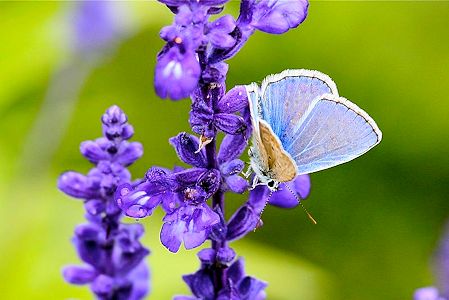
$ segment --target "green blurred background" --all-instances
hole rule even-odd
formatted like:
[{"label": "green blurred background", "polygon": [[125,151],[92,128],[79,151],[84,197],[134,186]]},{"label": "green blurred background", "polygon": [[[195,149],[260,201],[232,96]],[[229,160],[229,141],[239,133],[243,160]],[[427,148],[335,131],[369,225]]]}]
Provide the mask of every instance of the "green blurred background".
[{"label": "green blurred background", "polygon": [[[447,89],[449,85],[449,2],[322,2],[312,1],[306,22],[297,29],[280,36],[256,33],[237,56],[229,61],[228,87],[260,80],[265,76],[289,68],[317,69],[330,75],[337,84],[340,93],[370,113],[385,135],[382,143],[363,157],[347,164],[312,175],[312,192],[306,205],[318,221],[316,227],[310,223],[301,209],[283,210],[271,207],[264,212],[264,227],[235,244],[238,253],[246,258],[247,272],[269,282],[268,299],[342,299],[349,300],[410,299],[414,289],[434,283],[430,265],[431,257],[449,213],[449,106]],[[151,1],[145,2],[114,3],[118,12],[117,19],[123,31],[114,45],[88,56],[79,54],[73,47],[73,12],[80,3],[66,2],[0,2],[0,299],[91,299],[88,288],[70,286],[61,279],[60,270],[64,264],[79,262],[70,241],[74,226],[83,221],[83,209],[80,202],[65,196],[56,189],[57,175],[70,168],[84,173],[92,167],[78,152],[80,141],[97,138],[101,134],[99,118],[107,107],[117,103],[127,114],[137,133],[133,139],[144,144],[145,154],[131,169],[134,177],[140,177],[153,164],[170,167],[180,162],[166,140],[180,131],[189,131],[188,121],[189,101],[172,102],[157,99],[152,85],[155,56],[164,43],[158,37],[159,28],[170,23],[172,15],[163,5]],[[147,230],[144,242],[153,252],[148,260],[153,271],[151,299],[169,299],[171,295],[188,292],[180,277],[199,268],[195,250],[171,254],[161,246],[158,239],[162,212],[153,217],[142,221]],[[246,196],[228,196],[227,204],[230,210],[235,209]],[[230,2],[228,12],[235,14],[239,3]]]}]

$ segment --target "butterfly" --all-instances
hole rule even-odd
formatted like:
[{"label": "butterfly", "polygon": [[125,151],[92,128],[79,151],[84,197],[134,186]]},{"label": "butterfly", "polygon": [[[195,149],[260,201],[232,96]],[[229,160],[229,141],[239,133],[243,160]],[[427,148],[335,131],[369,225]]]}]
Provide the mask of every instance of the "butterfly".
[{"label": "butterfly", "polygon": [[252,144],[249,151],[250,163],[247,174],[255,173],[252,186],[265,185],[272,191],[277,190],[280,183],[293,180],[296,176],[315,172],[345,163],[360,156],[378,144],[382,138],[382,134],[375,122],[368,114],[353,103],[338,95],[337,87],[330,77],[318,71],[300,69],[298,70],[286,70],[281,73],[267,76],[262,82],[260,87],[255,83],[245,86],[247,92],[253,129]]}]

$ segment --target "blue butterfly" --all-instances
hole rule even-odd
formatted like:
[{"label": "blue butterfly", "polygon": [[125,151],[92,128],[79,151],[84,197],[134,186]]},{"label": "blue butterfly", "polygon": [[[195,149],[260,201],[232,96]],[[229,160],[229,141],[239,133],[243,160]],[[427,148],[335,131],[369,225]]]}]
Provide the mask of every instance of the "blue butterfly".
[{"label": "blue butterfly", "polygon": [[246,86],[250,107],[253,130],[252,146],[249,151],[250,159],[250,165],[247,175],[254,171],[255,175],[253,183],[253,188],[257,185],[265,185],[273,191],[277,190],[279,183],[293,180],[297,175],[313,173],[325,169],[347,162],[360,156],[378,144],[382,138],[382,133],[374,121],[367,113],[351,102],[339,95],[335,84],[329,76],[317,71],[301,69],[302,70],[286,70],[279,74],[271,75],[265,78],[260,87],[255,83]]}]

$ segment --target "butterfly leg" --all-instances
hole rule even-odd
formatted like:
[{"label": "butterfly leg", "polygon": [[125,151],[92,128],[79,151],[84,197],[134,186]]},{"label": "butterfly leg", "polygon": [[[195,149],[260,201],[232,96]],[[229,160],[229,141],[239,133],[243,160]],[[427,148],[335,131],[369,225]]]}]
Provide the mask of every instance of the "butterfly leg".
[{"label": "butterfly leg", "polygon": [[248,178],[253,172],[251,165],[249,164],[247,169],[244,173],[243,171],[243,176],[246,178]]}]

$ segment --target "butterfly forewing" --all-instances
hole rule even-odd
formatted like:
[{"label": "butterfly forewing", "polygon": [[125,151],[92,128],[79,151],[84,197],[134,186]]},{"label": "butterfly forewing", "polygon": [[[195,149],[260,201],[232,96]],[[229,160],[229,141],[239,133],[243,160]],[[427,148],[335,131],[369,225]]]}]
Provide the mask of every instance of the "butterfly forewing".
[{"label": "butterfly forewing", "polygon": [[313,100],[320,98],[325,94],[333,94],[338,95],[337,89],[334,82],[326,75],[317,71],[303,70],[287,70],[279,74],[268,76],[262,83],[260,100],[259,104],[260,108],[259,114],[260,118],[266,121],[271,127],[273,131],[280,139],[284,147],[287,147],[293,140],[299,128],[299,123],[304,114],[308,109]]},{"label": "butterfly forewing", "polygon": [[368,114],[346,99],[332,95],[326,95],[322,99],[318,99],[313,102],[303,118],[299,129],[294,139],[289,147],[285,147],[286,151],[292,156],[297,165],[299,174],[311,173],[332,167],[349,161],[363,154],[380,142],[382,135],[375,122],[370,118]]},{"label": "butterfly forewing", "polygon": [[297,173],[296,164],[294,160],[290,156],[283,148],[279,140],[272,131],[267,123],[262,120],[259,123],[259,127],[261,142],[266,153],[268,168],[268,174],[267,174],[269,178],[278,182],[284,182],[289,181],[295,178]]}]

